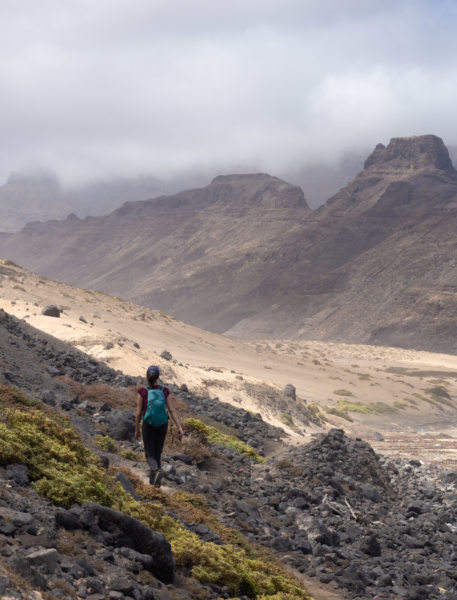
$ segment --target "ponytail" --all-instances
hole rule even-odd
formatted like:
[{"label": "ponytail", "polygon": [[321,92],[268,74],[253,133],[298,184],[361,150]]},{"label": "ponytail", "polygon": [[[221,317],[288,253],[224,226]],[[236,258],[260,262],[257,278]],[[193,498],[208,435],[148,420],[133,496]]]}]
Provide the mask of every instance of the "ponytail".
[{"label": "ponytail", "polygon": [[147,377],[147,381],[149,386],[152,387],[155,385],[158,379],[158,375],[153,374],[155,373],[150,373]]}]

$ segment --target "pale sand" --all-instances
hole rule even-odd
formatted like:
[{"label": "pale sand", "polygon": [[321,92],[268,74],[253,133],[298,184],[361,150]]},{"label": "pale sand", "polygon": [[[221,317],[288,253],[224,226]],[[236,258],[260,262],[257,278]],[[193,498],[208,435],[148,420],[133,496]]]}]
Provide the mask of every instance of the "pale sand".
[{"label": "pale sand", "polygon": [[[289,382],[297,388],[298,402],[317,403],[323,412],[343,400],[370,405],[382,402],[396,411],[373,415],[350,412],[353,422],[327,414],[328,426],[342,427],[350,433],[369,436],[374,431],[415,431],[422,427],[431,427],[451,435],[457,435],[457,409],[427,401],[426,390],[441,383],[453,399],[457,398],[457,356],[390,348],[335,343],[279,341],[250,342],[232,339],[184,324],[161,312],[145,308],[102,293],[84,290],[45,279],[4,263],[15,271],[12,276],[3,275],[0,281],[0,307],[43,331],[69,343],[115,368],[132,375],[143,375],[148,364],[158,364],[163,368],[165,380],[180,385],[185,383],[190,389],[261,414],[270,423],[281,426],[299,443],[309,440],[309,435],[323,428],[295,423],[304,435],[298,435],[281,421],[280,411],[247,393],[244,383],[273,386],[282,398],[282,388]],[[444,373],[421,377],[385,372],[392,367],[425,371],[440,371]],[[45,317],[40,313],[47,304],[57,304],[63,311],[60,318]],[[166,361],[159,356],[164,349],[172,353],[173,361]],[[347,396],[334,393],[341,390]]]}]

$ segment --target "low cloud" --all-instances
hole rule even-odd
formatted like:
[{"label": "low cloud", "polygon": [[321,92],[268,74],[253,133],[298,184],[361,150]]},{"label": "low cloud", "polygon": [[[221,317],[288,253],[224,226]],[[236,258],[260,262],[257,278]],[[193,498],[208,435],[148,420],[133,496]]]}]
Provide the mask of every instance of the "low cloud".
[{"label": "low cloud", "polygon": [[150,172],[162,176],[195,169],[258,169],[274,174],[301,163],[338,160],[344,152],[371,147],[392,137],[436,133],[449,144],[457,144],[457,125],[455,119],[457,68],[454,59],[457,51],[455,2],[428,0],[371,1],[253,0],[218,3],[211,1],[85,0],[18,0],[3,3],[0,30],[0,93],[2,98],[0,156],[0,175],[4,180],[10,171],[45,166],[68,180]]}]

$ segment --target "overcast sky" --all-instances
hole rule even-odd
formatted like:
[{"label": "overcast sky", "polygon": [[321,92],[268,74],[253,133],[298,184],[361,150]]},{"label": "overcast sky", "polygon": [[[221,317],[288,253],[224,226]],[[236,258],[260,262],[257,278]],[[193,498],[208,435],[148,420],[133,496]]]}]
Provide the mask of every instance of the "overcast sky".
[{"label": "overcast sky", "polygon": [[224,172],[235,170],[263,170],[274,174],[310,161],[337,160],[344,152],[388,142],[391,137],[436,133],[448,144],[457,144],[457,0],[0,0],[0,183],[13,170],[48,167],[67,180],[149,172],[161,176],[202,168]]}]

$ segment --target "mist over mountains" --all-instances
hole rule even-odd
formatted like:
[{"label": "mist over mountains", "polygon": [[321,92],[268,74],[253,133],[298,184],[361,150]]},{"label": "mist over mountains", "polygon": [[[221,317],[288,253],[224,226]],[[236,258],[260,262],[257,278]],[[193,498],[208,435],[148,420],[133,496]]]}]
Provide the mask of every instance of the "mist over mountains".
[{"label": "mist over mountains", "polygon": [[161,179],[148,175],[133,177],[121,177],[72,185],[64,185],[54,173],[48,171],[27,173],[13,172],[4,185],[0,186],[0,231],[5,232],[17,232],[28,222],[67,218],[69,214],[74,213],[81,217],[107,214],[127,201],[143,200],[155,196],[174,193],[188,187],[206,184],[207,178],[203,175],[185,175],[168,180]]},{"label": "mist over mountains", "polygon": [[[107,214],[119,207],[125,202],[150,199],[165,194],[169,195],[188,189],[205,186],[215,177],[222,173],[212,170],[197,169],[171,176],[167,178],[146,174],[135,176],[121,176],[77,183],[62,182],[56,173],[46,170],[38,170],[27,172],[12,172],[5,183],[0,186],[0,232],[14,233],[30,222],[66,218],[71,212],[81,218]],[[359,172],[366,154],[358,152],[346,152],[339,160],[327,163],[317,161],[290,168],[278,174],[282,179],[299,186],[306,191],[306,198],[312,208],[318,207]],[[247,172],[244,168],[234,172]]]},{"label": "mist over mountains", "polygon": [[439,137],[430,135],[408,138],[393,138],[386,148],[380,143],[366,161],[361,173],[316,211],[310,209],[300,188],[265,174],[218,176],[208,186],[140,202],[129,202],[105,217],[89,217],[82,220],[73,215],[61,222],[31,223],[20,232],[0,239],[0,254],[42,275],[84,287],[94,288],[161,309],[199,327],[248,337],[279,337],[373,343],[456,353],[457,282],[455,278],[457,199],[457,178],[448,151]]}]

